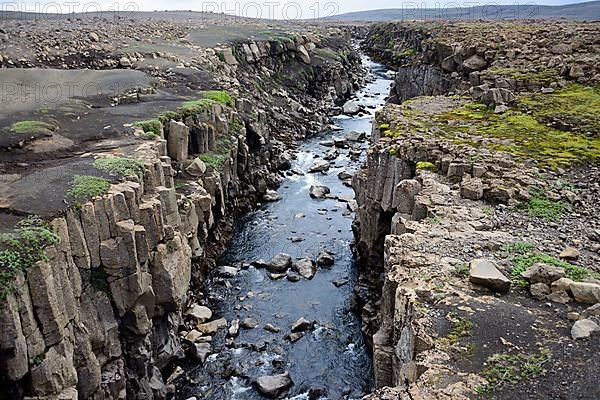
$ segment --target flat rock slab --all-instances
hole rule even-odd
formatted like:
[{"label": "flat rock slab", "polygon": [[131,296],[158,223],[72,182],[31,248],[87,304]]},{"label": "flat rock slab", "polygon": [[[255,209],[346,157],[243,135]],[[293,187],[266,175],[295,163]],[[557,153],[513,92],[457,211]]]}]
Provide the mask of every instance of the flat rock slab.
[{"label": "flat rock slab", "polygon": [[470,269],[470,281],[471,283],[487,287],[499,292],[505,293],[509,291],[511,286],[511,281],[501,273],[494,262],[486,259],[476,259],[471,262]]},{"label": "flat rock slab", "polygon": [[280,375],[266,376],[262,376],[257,379],[256,384],[258,391],[263,395],[269,398],[276,398],[280,397],[283,393],[293,385],[293,382],[288,373],[287,372]]}]

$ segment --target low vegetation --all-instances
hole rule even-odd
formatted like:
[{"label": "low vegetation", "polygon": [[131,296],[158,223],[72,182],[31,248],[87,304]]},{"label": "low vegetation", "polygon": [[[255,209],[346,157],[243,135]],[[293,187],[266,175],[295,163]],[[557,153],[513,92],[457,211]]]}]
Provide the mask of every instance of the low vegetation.
[{"label": "low vegetation", "polygon": [[529,201],[521,206],[530,216],[551,220],[558,220],[565,210],[566,206],[564,202],[549,199],[540,192],[537,192],[532,195]]},{"label": "low vegetation", "polygon": [[453,314],[449,315],[452,319],[452,327],[446,338],[450,344],[454,344],[458,342],[461,338],[466,337],[471,335],[471,332],[474,327],[474,323],[468,319],[463,317],[459,317]]},{"label": "low vegetation", "polygon": [[139,121],[133,124],[143,130],[145,135],[144,134],[143,138],[148,139],[153,139],[157,138],[161,136],[162,124],[159,119],[149,119],[151,120]]},{"label": "low vegetation", "polygon": [[202,98],[214,101],[232,108],[235,104],[233,99],[230,94],[226,91],[220,91],[215,90],[211,91],[206,91],[202,93]]},{"label": "low vegetation", "polygon": [[203,154],[199,156],[199,159],[203,161],[206,165],[211,167],[215,170],[218,171],[222,170],[224,164],[226,159],[225,155],[219,154]]},{"label": "low vegetation", "polygon": [[477,389],[478,393],[483,393],[492,391],[503,385],[517,383],[545,375],[548,371],[543,367],[550,359],[550,351],[542,348],[538,354],[511,354],[507,353],[495,354],[488,358],[487,362],[487,366],[482,372],[482,376],[488,381],[488,385]]},{"label": "low vegetation", "polygon": [[11,124],[10,131],[17,134],[27,134],[31,135],[42,134],[49,134],[57,128],[55,126],[49,123],[40,121],[28,120],[26,121],[21,121]]},{"label": "low vegetation", "polygon": [[35,217],[29,217],[19,222],[13,233],[0,234],[0,302],[4,302],[7,296],[15,289],[14,284],[16,275],[21,272],[26,274],[28,270],[34,266],[36,262],[48,260],[45,251],[46,247],[58,243],[59,238],[46,223],[39,218]]},{"label": "low vegetation", "polygon": [[[551,94],[536,94],[519,97],[517,105],[505,113],[497,114],[483,104],[475,103],[468,103],[456,109],[438,116],[437,120],[442,128],[438,131],[440,135],[476,146],[482,145],[494,150],[505,152],[520,158],[531,159],[541,164],[554,168],[578,163],[595,162],[600,160],[600,125],[597,116],[600,111],[600,87],[588,88],[574,84]],[[491,139],[480,143],[467,139],[473,136],[481,136]]]},{"label": "low vegetation", "polygon": [[438,170],[437,166],[434,164],[430,162],[417,162],[416,167],[417,170],[426,170],[434,172],[437,172]]},{"label": "low vegetation", "polygon": [[110,182],[106,179],[99,176],[75,175],[71,184],[71,187],[67,193],[68,197],[74,201],[79,202],[98,196],[105,194],[108,190],[110,186]]},{"label": "low vegetation", "polygon": [[144,161],[127,157],[106,157],[97,159],[91,164],[97,169],[114,176],[125,177],[135,176],[140,177],[142,176],[144,167]]}]

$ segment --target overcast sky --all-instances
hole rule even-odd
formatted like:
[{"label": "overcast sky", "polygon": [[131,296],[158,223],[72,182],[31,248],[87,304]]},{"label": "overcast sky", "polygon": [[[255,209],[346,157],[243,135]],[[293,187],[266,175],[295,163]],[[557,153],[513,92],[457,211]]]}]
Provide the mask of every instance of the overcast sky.
[{"label": "overcast sky", "polygon": [[393,0],[281,0],[216,0],[212,1],[176,0],[95,0],[89,1],[83,0],[27,1],[17,0],[15,1],[0,1],[0,10],[14,10],[42,12],[55,12],[59,10],[64,13],[71,11],[107,11],[117,9],[148,11],[159,10],[188,10],[221,12],[252,17],[259,16],[265,18],[307,18],[324,17],[334,14],[372,9],[391,8],[440,7],[454,7],[458,6],[467,7],[475,5],[504,4],[544,4],[551,5],[576,3],[581,1],[569,0],[516,1],[512,0],[480,1],[459,0],[455,1],[417,0],[413,2]]}]

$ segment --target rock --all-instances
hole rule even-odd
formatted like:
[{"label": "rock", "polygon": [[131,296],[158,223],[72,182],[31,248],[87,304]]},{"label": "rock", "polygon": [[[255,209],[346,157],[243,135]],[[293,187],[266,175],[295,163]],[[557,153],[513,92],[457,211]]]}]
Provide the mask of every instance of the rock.
[{"label": "rock", "polygon": [[463,67],[471,71],[480,71],[486,68],[488,64],[484,58],[476,54],[466,59],[463,63]]},{"label": "rock", "polygon": [[325,267],[334,265],[335,261],[335,260],[334,256],[330,253],[326,251],[322,251],[319,255],[317,259],[317,265],[321,267]]},{"label": "rock", "polygon": [[570,279],[566,278],[561,278],[551,284],[551,291],[554,292],[559,292],[563,291],[565,292],[570,291],[570,286],[575,282]]},{"label": "rock", "polygon": [[182,162],[187,159],[188,155],[189,133],[189,128],[182,122],[171,120],[168,126],[169,126],[167,138],[167,145],[168,155],[175,161]]},{"label": "rock", "polygon": [[265,260],[261,259],[254,261],[250,264],[256,268],[261,269],[268,268],[269,264],[270,263]]},{"label": "rock", "polygon": [[204,363],[210,354],[212,350],[212,347],[210,343],[195,343],[193,349],[194,347],[194,357],[202,363]]},{"label": "rock", "polygon": [[286,276],[288,281],[295,283],[300,281],[302,278],[301,276],[294,272],[290,271],[291,272],[288,272]]},{"label": "rock", "polygon": [[100,40],[100,38],[98,34],[94,32],[90,32],[88,35],[89,39],[93,42],[99,42]]},{"label": "rock", "polygon": [[600,333],[600,326],[595,322],[590,319],[584,319],[576,321],[571,330],[571,335],[574,340],[589,338],[592,334],[596,333]]},{"label": "rock", "polygon": [[297,47],[297,53],[302,61],[306,64],[311,64],[311,59],[309,54],[306,48],[302,45],[301,45]]},{"label": "rock", "polygon": [[363,132],[352,131],[345,136],[346,140],[356,142],[362,141],[366,139],[366,134]]},{"label": "rock", "polygon": [[341,279],[333,281],[334,286],[336,286],[338,288],[343,286],[349,283],[349,280],[347,279]]},{"label": "rock", "polygon": [[124,68],[129,68],[133,65],[132,64],[130,59],[126,57],[122,57],[119,61],[119,65]]},{"label": "rock", "polygon": [[275,256],[268,265],[268,269],[273,272],[280,273],[285,273],[292,265],[292,259],[290,255],[284,253],[280,253]]},{"label": "rock", "polygon": [[170,384],[174,382],[184,374],[185,372],[181,367],[177,366],[175,370],[173,372],[168,378],[166,382],[168,384]]},{"label": "rock", "polygon": [[304,338],[304,333],[302,332],[295,332],[297,333],[292,333],[286,336],[286,337],[290,342],[294,343],[301,339],[303,336]]},{"label": "rock", "polygon": [[311,279],[315,276],[316,272],[316,266],[315,262],[311,259],[307,257],[299,260],[295,262],[293,267],[295,271],[299,273],[300,275],[306,279]]},{"label": "rock", "polygon": [[217,270],[219,276],[223,278],[231,278],[235,277],[238,273],[238,272],[237,268],[229,266],[219,266]]},{"label": "rock", "polygon": [[184,315],[190,316],[195,319],[197,323],[204,323],[212,318],[212,312],[210,308],[196,304],[193,304]]},{"label": "rock", "polygon": [[593,304],[600,303],[600,285],[592,283],[574,282],[570,285],[570,289],[576,301],[582,303]]},{"label": "rock", "polygon": [[550,294],[550,288],[547,284],[543,283],[536,283],[530,286],[530,292],[532,296],[533,297],[538,300],[544,300],[546,297],[546,295]]},{"label": "rock", "polygon": [[546,296],[547,299],[553,302],[561,304],[567,304],[572,300],[568,293],[564,291],[555,291]]},{"label": "rock", "polygon": [[576,249],[572,247],[567,247],[560,253],[559,258],[570,261],[575,261],[579,259],[580,255],[579,251]]},{"label": "rock", "polygon": [[271,324],[266,324],[263,329],[269,332],[275,333],[279,333],[281,330],[281,329]]},{"label": "rock", "polygon": [[269,398],[275,399],[280,397],[288,389],[294,384],[290,377],[288,372],[284,372],[286,373],[280,375],[266,376],[262,376],[258,378],[256,382],[256,386],[259,392],[263,395]]},{"label": "rock", "polygon": [[333,147],[335,146],[335,142],[332,140],[327,140],[319,142],[320,145],[327,147]]},{"label": "rock", "polygon": [[582,318],[581,317],[579,313],[575,312],[569,312],[567,315],[567,319],[571,321],[577,321]]},{"label": "rock", "polygon": [[543,283],[549,285],[558,280],[565,277],[565,270],[562,268],[548,265],[540,263],[537,263],[522,273],[521,277],[533,285],[539,283]]},{"label": "rock", "polygon": [[582,318],[588,318],[593,316],[596,317],[600,317],[600,303],[599,303],[590,307],[585,310],[581,313]]},{"label": "rock", "polygon": [[309,170],[309,173],[316,173],[320,172],[323,173],[328,171],[330,167],[330,163],[324,160],[317,160],[311,167]]},{"label": "rock", "polygon": [[231,337],[237,337],[237,336],[239,333],[240,325],[240,321],[238,320],[233,320],[228,330],[228,336]]},{"label": "rock", "polygon": [[483,181],[479,178],[468,178],[468,175],[465,175],[465,180],[464,178],[461,184],[461,196],[464,198],[477,201],[483,198],[484,190]]},{"label": "rock", "polygon": [[353,176],[345,171],[343,171],[338,174],[338,178],[341,180],[345,180],[353,178],[351,177]]},{"label": "rock", "polygon": [[201,159],[197,158],[195,158],[190,165],[186,168],[186,172],[190,175],[196,177],[203,177],[206,172],[207,168],[205,164]]},{"label": "rock", "polygon": [[269,202],[275,202],[281,200],[282,197],[276,191],[272,190],[267,190],[266,194],[263,196],[263,200]]},{"label": "rock", "polygon": [[348,101],[343,105],[342,109],[344,114],[349,115],[354,115],[359,113],[360,111],[360,107],[353,101]]},{"label": "rock", "polygon": [[330,149],[323,157],[325,160],[332,161],[336,159],[339,155],[339,153],[337,149]]},{"label": "rock", "polygon": [[241,327],[245,329],[255,329],[259,324],[259,323],[256,319],[250,318],[245,318],[240,324]]},{"label": "rock", "polygon": [[209,322],[197,325],[197,329],[205,335],[212,334],[216,333],[218,330],[227,326],[227,321],[223,318]]},{"label": "rock", "polygon": [[509,292],[511,285],[511,281],[500,272],[494,262],[484,259],[476,259],[471,262],[470,269],[470,281],[471,283],[487,287],[500,292]]},{"label": "rock", "polygon": [[309,321],[306,319],[302,317],[292,325],[291,329],[292,333],[296,333],[308,331],[313,329],[315,324],[315,322],[313,321]]},{"label": "rock", "polygon": [[330,189],[328,187],[319,185],[312,185],[310,188],[310,197],[317,199],[324,199],[327,195],[331,193]]}]

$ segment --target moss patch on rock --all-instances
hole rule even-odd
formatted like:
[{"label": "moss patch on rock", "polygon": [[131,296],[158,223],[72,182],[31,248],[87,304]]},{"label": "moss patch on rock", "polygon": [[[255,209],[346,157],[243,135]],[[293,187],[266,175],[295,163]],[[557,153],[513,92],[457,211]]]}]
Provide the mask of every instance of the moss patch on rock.
[{"label": "moss patch on rock", "polygon": [[68,197],[79,202],[91,198],[105,194],[108,190],[110,186],[110,182],[106,179],[101,177],[84,175],[83,176],[75,175],[71,184],[71,187],[67,193]]},{"label": "moss patch on rock", "polygon": [[56,128],[55,126],[49,123],[41,121],[29,120],[24,121],[20,121],[12,124],[10,130],[12,133],[21,134],[37,135],[40,134],[51,134]]},{"label": "moss patch on rock", "polygon": [[107,157],[96,159],[92,164],[95,168],[111,175],[122,177],[136,176],[141,177],[143,173],[144,161],[127,157]]}]

